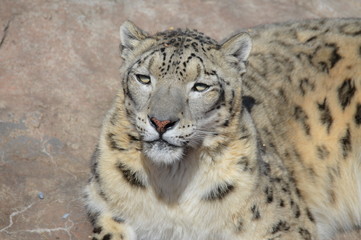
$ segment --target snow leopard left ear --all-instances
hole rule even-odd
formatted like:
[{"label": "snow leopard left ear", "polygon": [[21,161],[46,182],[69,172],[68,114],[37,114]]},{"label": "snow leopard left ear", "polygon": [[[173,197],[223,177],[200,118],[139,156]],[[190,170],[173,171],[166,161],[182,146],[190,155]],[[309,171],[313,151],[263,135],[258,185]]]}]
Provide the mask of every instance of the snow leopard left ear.
[{"label": "snow leopard left ear", "polygon": [[237,64],[241,73],[245,72],[245,63],[247,60],[251,51],[252,47],[252,41],[250,36],[246,33],[242,32],[235,35],[234,35],[226,40],[221,46],[221,50],[229,62],[234,63],[235,61],[239,62]]},{"label": "snow leopard left ear", "polygon": [[147,38],[148,38],[148,34],[146,33],[130,21],[126,21],[121,25],[120,30],[120,34],[121,46],[120,44],[121,55],[125,60],[141,42]]}]

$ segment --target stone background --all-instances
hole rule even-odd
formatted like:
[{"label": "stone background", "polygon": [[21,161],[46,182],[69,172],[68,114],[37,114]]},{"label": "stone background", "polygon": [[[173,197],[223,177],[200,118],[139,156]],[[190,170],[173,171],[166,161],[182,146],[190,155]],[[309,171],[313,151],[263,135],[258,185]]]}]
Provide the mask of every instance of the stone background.
[{"label": "stone background", "polygon": [[[219,40],[238,29],[266,23],[297,19],[327,17],[361,17],[361,0],[340,1],[336,0],[252,0],[232,0],[224,1],[208,0],[164,1],[150,0],[146,1],[130,0],[119,1],[113,0],[31,0],[0,0],[0,240],[89,239],[91,230],[85,215],[80,196],[89,175],[89,159],[96,142],[103,117],[111,103],[119,84],[118,70],[121,63],[118,50],[118,30],[121,23],[128,18],[151,33],[171,27],[185,27],[196,28]],[[339,239],[360,239],[355,232]]]}]

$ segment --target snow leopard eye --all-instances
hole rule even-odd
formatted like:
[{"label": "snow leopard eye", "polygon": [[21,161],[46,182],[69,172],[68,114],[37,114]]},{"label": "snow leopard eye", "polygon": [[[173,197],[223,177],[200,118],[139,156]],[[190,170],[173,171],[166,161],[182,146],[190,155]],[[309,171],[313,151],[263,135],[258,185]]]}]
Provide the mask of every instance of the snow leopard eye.
[{"label": "snow leopard eye", "polygon": [[207,90],[210,86],[206,84],[201,83],[197,83],[193,86],[192,90],[198,92],[203,92]]},{"label": "snow leopard eye", "polygon": [[151,79],[150,76],[139,74],[137,74],[135,75],[138,81],[143,84],[147,85],[151,83]]}]

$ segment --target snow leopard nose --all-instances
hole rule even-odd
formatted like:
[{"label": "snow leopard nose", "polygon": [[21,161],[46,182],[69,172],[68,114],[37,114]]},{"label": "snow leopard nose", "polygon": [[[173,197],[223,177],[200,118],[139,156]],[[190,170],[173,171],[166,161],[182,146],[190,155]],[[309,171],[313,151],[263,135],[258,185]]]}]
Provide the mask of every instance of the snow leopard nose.
[{"label": "snow leopard nose", "polygon": [[161,134],[174,127],[179,120],[180,119],[174,120],[176,121],[168,120],[158,120],[157,118],[153,117],[149,117],[150,122],[152,125],[157,131],[157,132],[161,133]]}]

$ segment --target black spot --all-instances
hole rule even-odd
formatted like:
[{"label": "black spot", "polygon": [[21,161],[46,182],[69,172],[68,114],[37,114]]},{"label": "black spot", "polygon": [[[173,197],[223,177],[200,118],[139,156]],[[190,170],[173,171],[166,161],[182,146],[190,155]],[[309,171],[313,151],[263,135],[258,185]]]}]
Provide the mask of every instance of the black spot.
[{"label": "black spot", "polygon": [[232,184],[226,183],[224,183],[219,185],[212,190],[202,198],[203,200],[212,201],[217,200],[221,200],[234,190],[234,186]]},{"label": "black spot", "polygon": [[252,220],[256,220],[260,219],[261,215],[260,214],[259,209],[257,205],[253,205],[251,208],[252,216]]},{"label": "black spot", "polygon": [[298,205],[299,204],[294,203],[294,202],[291,198],[290,203],[290,205],[293,211],[295,218],[299,218],[301,214],[300,209]]},{"label": "black spot", "polygon": [[281,207],[285,207],[285,204],[283,199],[280,199],[279,206]]},{"label": "black spot", "polygon": [[356,107],[356,112],[354,118],[356,125],[360,125],[361,123],[361,105],[359,102]]},{"label": "black spot", "polygon": [[243,96],[242,99],[242,103],[244,107],[249,111],[247,112],[251,112],[253,107],[256,103],[256,100],[251,96]]},{"label": "black spot", "polygon": [[260,162],[261,170],[262,174],[266,176],[269,176],[271,172],[271,168],[269,163],[262,161]]},{"label": "black spot", "polygon": [[136,187],[143,188],[145,188],[145,186],[144,184],[140,179],[138,175],[140,174],[136,171],[132,170],[127,166],[123,163],[119,162],[117,166],[118,168],[121,172],[124,178],[132,185]]},{"label": "black spot", "polygon": [[92,226],[96,226],[98,219],[100,215],[100,212],[93,212],[87,211],[87,216],[92,225]]},{"label": "black spot", "polygon": [[330,132],[330,129],[333,122],[333,118],[332,118],[331,114],[327,101],[326,97],[322,103],[317,103],[319,111],[320,111],[320,120],[323,125],[325,125],[328,133]]},{"label": "black spot", "polygon": [[297,204],[293,204],[292,208],[293,208],[294,213],[294,217],[297,218],[299,218],[301,214],[301,212],[299,206]]},{"label": "black spot", "polygon": [[313,64],[321,71],[326,72],[324,73],[329,73],[329,70],[333,68],[342,57],[339,55],[338,50],[339,49],[336,44],[332,43],[328,43],[323,46],[318,46],[315,50],[313,54],[309,56],[310,59]]},{"label": "black spot", "polygon": [[265,191],[264,191],[266,195],[266,202],[268,203],[272,203],[273,201],[273,189],[270,187],[268,185],[265,189]]},{"label": "black spot", "polygon": [[94,233],[98,234],[102,232],[102,227],[98,226],[93,228],[93,233]]},{"label": "black spot", "polygon": [[317,36],[312,36],[314,37],[311,37],[304,42],[307,43],[308,43],[315,40],[316,38],[317,40]]},{"label": "black spot", "polygon": [[110,119],[110,123],[114,126],[116,125],[119,118],[119,115],[117,111],[115,111],[112,115]]},{"label": "black spot", "polygon": [[274,150],[276,152],[277,152],[277,148],[274,142],[270,141],[268,144],[268,146]]},{"label": "black spot", "polygon": [[132,141],[139,141],[141,140],[137,137],[130,134],[128,134],[129,139]]},{"label": "black spot", "polygon": [[340,29],[341,32],[347,35],[349,35],[354,36],[361,35],[361,31],[360,27],[358,23],[347,23],[343,25]]},{"label": "black spot", "polygon": [[306,212],[307,216],[311,222],[315,222],[314,218],[312,214],[308,208],[306,208]]},{"label": "black spot", "polygon": [[310,233],[307,229],[301,228],[299,228],[299,231],[298,231],[301,236],[304,240],[312,240],[312,237]]},{"label": "black spot", "polygon": [[94,237],[93,236],[91,240],[98,240],[98,238]]},{"label": "black spot", "polygon": [[229,120],[226,120],[223,124],[223,126],[227,127],[228,125],[229,127]]},{"label": "black spot", "polygon": [[305,78],[301,79],[299,83],[299,87],[300,91],[303,96],[308,92],[306,91],[313,91],[315,90],[315,86],[314,83],[310,82],[308,78]]},{"label": "black spot", "polygon": [[112,238],[112,234],[108,233],[109,234],[104,235],[102,239],[103,240],[111,240]]},{"label": "black spot", "polygon": [[326,146],[322,145],[316,147],[317,151],[316,149],[318,157],[318,158],[322,160],[326,159],[329,155],[330,153],[328,149],[327,150]]},{"label": "black spot", "polygon": [[352,148],[351,141],[351,135],[349,127],[348,127],[345,134],[344,135],[340,140],[340,142],[342,150],[343,157],[346,158],[348,155],[350,151],[351,153]]},{"label": "black spot", "polygon": [[321,62],[318,62],[318,65],[321,70],[321,71],[326,72],[327,72],[328,74],[329,70],[327,63],[323,61],[319,61]]},{"label": "black spot", "polygon": [[306,122],[308,121],[308,117],[306,113],[304,111],[300,106],[296,106],[294,110],[294,115],[296,120],[300,122],[300,123],[303,127],[306,134],[306,135],[310,135],[310,125]]},{"label": "black spot", "polygon": [[108,133],[107,137],[108,141],[109,147],[114,150],[122,151],[126,150],[126,149],[119,146],[115,138],[115,134],[111,133]]},{"label": "black spot", "polygon": [[281,231],[284,232],[289,230],[290,228],[290,224],[285,221],[280,220],[280,221],[273,226],[271,232],[271,234],[274,234]]},{"label": "black spot", "polygon": [[271,178],[271,182],[275,182],[279,183],[283,180],[279,177],[273,177],[275,178]]},{"label": "black spot", "polygon": [[241,157],[237,163],[237,164],[241,166],[243,171],[246,171],[251,170],[249,166],[249,161],[248,157],[244,156],[242,157]]},{"label": "black spot", "polygon": [[356,91],[356,88],[353,80],[349,79],[345,79],[341,86],[339,87],[338,92],[338,98],[340,103],[343,110],[349,105]]},{"label": "black spot", "polygon": [[103,190],[100,190],[98,193],[100,197],[104,199],[106,201],[108,201],[108,199],[106,195]]},{"label": "black spot", "polygon": [[339,49],[336,45],[336,44],[331,43],[333,44],[326,44],[327,47],[333,48],[333,51],[332,52],[329,60],[331,64],[331,68],[333,68],[336,64],[341,58],[341,57],[338,53],[338,49]]}]

